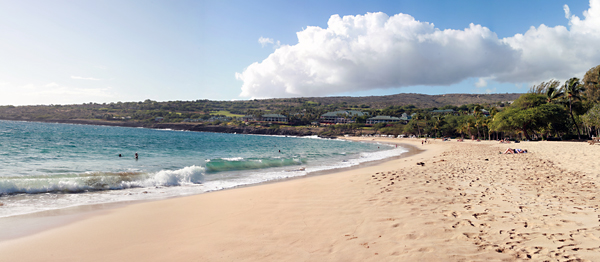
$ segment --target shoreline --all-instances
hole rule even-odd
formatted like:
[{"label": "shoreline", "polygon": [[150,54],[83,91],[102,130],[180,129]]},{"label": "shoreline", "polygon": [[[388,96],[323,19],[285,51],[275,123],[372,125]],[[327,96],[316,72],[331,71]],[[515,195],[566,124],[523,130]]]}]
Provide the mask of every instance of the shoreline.
[{"label": "shoreline", "polygon": [[[404,148],[408,151],[400,155],[372,161],[364,162],[354,166],[338,168],[312,172],[306,175],[273,180],[252,184],[246,184],[228,188],[196,194],[181,196],[173,196],[156,199],[144,199],[92,204],[80,205],[64,208],[54,209],[0,218],[0,232],[4,232],[0,237],[0,242],[16,239],[39,233],[51,229],[64,226],[69,224],[112,209],[147,202],[160,201],[177,198],[182,198],[206,194],[249,187],[259,186],[267,184],[280,183],[293,180],[302,179],[333,174],[371,166],[417,154],[423,151],[414,146],[397,140],[392,143],[387,142],[386,144],[396,144]],[[356,142],[378,142],[376,141],[358,141],[351,139],[345,139],[346,140]],[[339,139],[345,138],[341,137]]]},{"label": "shoreline", "polygon": [[[301,181],[326,178],[341,173],[352,173],[357,170],[366,169],[393,161],[398,161],[404,159],[403,156],[387,158],[386,160],[374,161],[379,163],[372,163],[368,162],[351,168],[333,170],[326,175],[320,174],[313,174],[305,176],[282,180],[274,181],[235,188],[235,190],[222,190],[196,195],[171,198],[166,199],[128,203],[115,203],[116,207],[109,204],[109,208],[86,207],[89,209],[82,212],[74,211],[76,214],[68,213],[74,210],[67,210],[65,215],[58,215],[66,219],[66,221],[56,222],[48,227],[42,228],[34,232],[27,232],[27,234],[19,236],[15,238],[0,240],[0,249],[11,243],[23,241],[28,242],[28,239],[34,239],[47,234],[52,234],[78,225],[82,223],[86,223],[96,219],[124,211],[129,210],[131,207],[150,204],[156,204],[161,205],[165,202],[190,200],[197,197],[204,198],[212,198],[213,195],[230,194],[234,192],[250,190],[255,190],[266,187],[277,187],[281,184],[297,183]],[[414,157],[417,148],[415,143],[412,143],[414,147],[406,149],[410,152],[403,153],[410,155],[407,157]],[[6,253],[0,251],[0,254],[8,254]],[[0,261],[2,261],[2,255],[0,255]],[[393,141],[399,143],[404,141]]]},{"label": "shoreline", "polygon": [[[96,213],[84,219],[21,238],[0,242],[0,261],[104,261],[111,260],[143,261],[188,260],[211,261],[515,261],[521,260],[550,261],[600,261],[600,239],[600,200],[596,196],[600,188],[597,159],[600,155],[600,147],[570,142],[522,142],[518,144],[499,144],[495,142],[443,142],[435,139],[421,147],[418,139],[402,139],[376,138],[381,142],[406,142],[426,150],[418,154],[373,165],[330,174],[192,196],[133,204]],[[528,154],[500,154],[507,146],[528,149]],[[352,138],[360,141],[373,138]]]}]

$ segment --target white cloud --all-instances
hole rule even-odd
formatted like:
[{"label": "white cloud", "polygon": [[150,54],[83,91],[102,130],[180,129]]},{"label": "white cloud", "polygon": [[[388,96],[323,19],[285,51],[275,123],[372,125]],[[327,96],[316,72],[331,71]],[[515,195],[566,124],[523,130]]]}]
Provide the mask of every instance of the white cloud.
[{"label": "white cloud", "polygon": [[477,88],[486,87],[488,85],[487,81],[483,78],[479,78],[478,82],[475,83],[475,85]]},{"label": "white cloud", "polygon": [[[243,81],[241,97],[267,97],[318,96],[381,88],[405,87],[419,85],[429,86],[454,84],[470,78],[479,78],[478,85],[491,80],[499,82],[518,83],[542,81],[552,78],[561,79],[582,75],[586,71],[600,62],[600,0],[590,0],[590,9],[583,13],[583,19],[570,14],[568,6],[564,7],[565,15],[569,14],[569,29],[563,26],[549,27],[542,25],[530,28],[527,32],[502,39],[486,27],[473,24],[463,30],[437,29],[432,23],[418,21],[406,14],[388,15],[381,13],[341,17],[335,14],[329,19],[327,28],[309,27],[297,33],[298,41],[297,45],[282,45],[264,60],[250,65],[241,73],[236,73],[236,79]],[[262,42],[272,44],[273,40],[267,38]]]},{"label": "white cloud", "polygon": [[268,38],[260,37],[258,41],[262,46],[263,47],[268,44],[274,44],[274,40],[270,38]]},{"label": "white cloud", "polygon": [[258,41],[261,45],[263,47],[264,47],[268,44],[273,45],[274,48],[279,48],[281,45],[280,41],[275,41],[274,39],[268,38],[260,37]]},{"label": "white cloud", "polygon": [[100,79],[89,77],[85,77],[75,76],[71,76],[71,79],[82,80],[87,80],[98,81],[102,79]]},{"label": "white cloud", "polygon": [[563,9],[565,13],[565,18],[569,19],[571,16],[570,10],[569,6],[565,4],[563,7]]},{"label": "white cloud", "polygon": [[590,0],[590,8],[583,13],[584,19],[572,14],[569,19],[569,28],[563,26],[549,27],[541,24],[538,28],[531,27],[527,32],[503,39],[505,43],[509,44],[515,51],[520,53],[520,59],[515,61],[513,70],[496,73],[496,80],[503,82],[538,82],[550,79],[564,80],[574,76],[582,77],[586,71],[600,63],[600,49],[598,44],[600,40],[600,0]]}]

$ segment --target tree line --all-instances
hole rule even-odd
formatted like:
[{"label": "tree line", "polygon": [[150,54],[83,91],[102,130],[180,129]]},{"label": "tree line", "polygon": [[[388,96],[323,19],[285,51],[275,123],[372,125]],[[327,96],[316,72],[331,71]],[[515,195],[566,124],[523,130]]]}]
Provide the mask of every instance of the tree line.
[{"label": "tree line", "polygon": [[501,139],[508,138],[533,140],[556,139],[586,139],[590,137],[600,135],[600,65],[587,71],[582,80],[575,77],[566,80],[563,84],[555,79],[532,86],[528,93],[522,95],[509,105],[487,107],[480,105],[471,105],[467,112],[451,115],[434,115],[427,113],[418,113],[406,124],[396,124],[392,126],[377,126],[379,132],[392,135],[407,134],[435,137],[447,136],[452,137],[463,137],[467,136],[476,139]]}]

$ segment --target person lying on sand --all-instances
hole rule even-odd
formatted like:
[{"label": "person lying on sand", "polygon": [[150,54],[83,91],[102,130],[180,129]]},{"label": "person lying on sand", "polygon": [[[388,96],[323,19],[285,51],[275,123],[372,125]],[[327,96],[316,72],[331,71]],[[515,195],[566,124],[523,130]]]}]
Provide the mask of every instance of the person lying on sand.
[{"label": "person lying on sand", "polygon": [[507,150],[503,153],[506,154],[512,154],[527,153],[527,150],[521,149],[515,149],[507,148]]}]

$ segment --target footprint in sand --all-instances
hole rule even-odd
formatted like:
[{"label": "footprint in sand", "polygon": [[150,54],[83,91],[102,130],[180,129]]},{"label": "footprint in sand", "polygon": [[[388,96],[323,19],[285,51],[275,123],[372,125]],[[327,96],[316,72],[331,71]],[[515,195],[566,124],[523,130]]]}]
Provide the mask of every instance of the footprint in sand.
[{"label": "footprint in sand", "polygon": [[475,227],[475,226],[470,220],[466,219],[462,220],[456,223],[451,227],[454,228],[459,228],[463,226],[468,226]]}]

